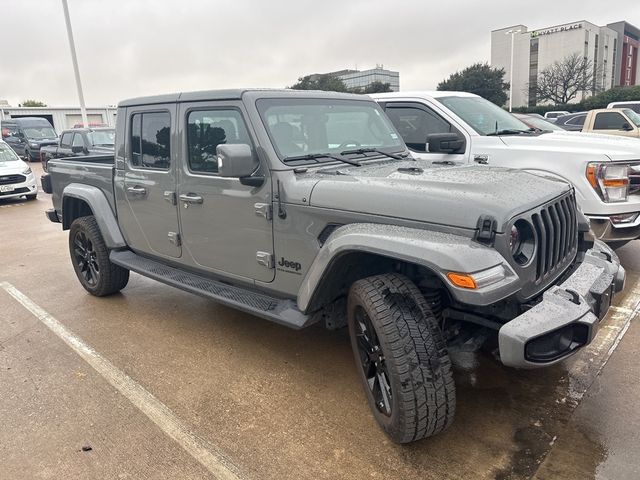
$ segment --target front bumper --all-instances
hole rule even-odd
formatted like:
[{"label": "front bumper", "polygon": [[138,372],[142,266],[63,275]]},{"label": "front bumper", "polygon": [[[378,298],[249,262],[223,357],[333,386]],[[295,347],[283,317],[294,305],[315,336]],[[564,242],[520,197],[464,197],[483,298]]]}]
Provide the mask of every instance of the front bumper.
[{"label": "front bumper", "polygon": [[640,213],[633,222],[624,223],[614,222],[611,217],[616,218],[625,214],[620,215],[606,216],[594,216],[588,215],[590,222],[591,229],[596,238],[605,242],[622,242],[634,240],[640,237]]},{"label": "front bumper", "polygon": [[[0,195],[0,199],[7,199],[14,198],[27,195],[32,195],[37,193],[37,185],[35,176],[32,172],[26,175],[26,180],[23,182],[14,184],[6,185],[0,185]],[[1,191],[2,190],[9,190],[7,191]]]},{"label": "front bumper", "polygon": [[607,312],[614,294],[621,291],[624,287],[625,271],[614,252],[601,241],[596,241],[592,249],[587,251],[582,262],[569,278],[561,284],[549,288],[543,295],[543,300],[524,313],[502,326],[499,331],[499,349],[501,362],[508,366],[522,368],[537,368],[551,365],[563,360],[591,342],[597,333],[599,321]]}]

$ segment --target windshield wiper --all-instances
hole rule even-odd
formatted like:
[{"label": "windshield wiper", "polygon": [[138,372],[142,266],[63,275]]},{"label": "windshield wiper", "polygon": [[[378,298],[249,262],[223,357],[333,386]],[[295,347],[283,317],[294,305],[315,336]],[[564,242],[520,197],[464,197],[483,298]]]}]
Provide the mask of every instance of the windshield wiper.
[{"label": "windshield wiper", "polygon": [[398,160],[402,160],[405,158],[403,156],[388,153],[376,148],[358,148],[360,149],[346,150],[341,152],[341,155],[359,154],[363,155],[367,153],[376,153],[387,156],[387,157]]},{"label": "windshield wiper", "polygon": [[516,129],[507,129],[497,130],[493,132],[486,134],[486,136],[490,136],[511,135],[516,135],[530,133],[535,133],[537,129],[531,128],[526,130]]},{"label": "windshield wiper", "polygon": [[328,153],[319,153],[315,154],[311,154],[292,156],[284,157],[283,162],[295,161],[304,160],[317,160],[321,158],[328,158],[340,161],[351,165],[361,167],[361,163]]}]

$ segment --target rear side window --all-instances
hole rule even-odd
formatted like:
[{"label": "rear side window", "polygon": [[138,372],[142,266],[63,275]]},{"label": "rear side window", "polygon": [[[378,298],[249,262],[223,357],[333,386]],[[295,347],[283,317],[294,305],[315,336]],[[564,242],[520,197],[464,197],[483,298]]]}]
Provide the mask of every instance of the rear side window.
[{"label": "rear side window", "polygon": [[131,118],[131,165],[135,167],[154,169],[168,170],[170,166],[170,124],[171,120],[169,112],[147,112],[133,114]]},{"label": "rear side window", "polygon": [[389,105],[385,111],[409,148],[415,151],[426,152],[426,140],[428,135],[436,133],[450,133],[452,130],[451,125],[434,112],[424,107],[419,108],[407,107],[393,107]]},{"label": "rear side window", "polygon": [[579,126],[583,126],[586,119],[586,113],[585,115],[581,115],[571,118],[565,122],[566,124],[570,125]]},{"label": "rear side window", "polygon": [[624,124],[629,122],[620,114],[616,112],[603,112],[597,114],[594,124],[594,130],[621,130]]},{"label": "rear side window", "polygon": [[71,148],[71,145],[73,133],[69,132],[62,134],[62,136],[60,142],[60,147],[63,148]]},{"label": "rear side window", "polygon": [[84,147],[84,142],[82,134],[78,133],[77,132],[74,136],[72,145],[75,147],[79,146]]},{"label": "rear side window", "polygon": [[221,110],[198,110],[189,112],[187,120],[187,136],[189,169],[195,172],[217,173],[218,167],[216,150],[218,145],[227,144],[243,144],[252,145],[243,119],[239,111],[231,109]]}]

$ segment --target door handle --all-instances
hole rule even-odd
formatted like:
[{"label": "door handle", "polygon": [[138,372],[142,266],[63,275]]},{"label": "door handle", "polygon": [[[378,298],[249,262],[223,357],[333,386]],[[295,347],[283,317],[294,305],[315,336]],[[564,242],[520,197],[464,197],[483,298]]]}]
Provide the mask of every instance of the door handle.
[{"label": "door handle", "polygon": [[147,191],[144,187],[134,186],[132,187],[127,187],[127,192],[134,195],[146,195]]},{"label": "door handle", "polygon": [[203,197],[195,194],[190,193],[188,194],[183,194],[179,195],[180,202],[181,201],[186,203],[184,204],[202,204],[203,202]]}]

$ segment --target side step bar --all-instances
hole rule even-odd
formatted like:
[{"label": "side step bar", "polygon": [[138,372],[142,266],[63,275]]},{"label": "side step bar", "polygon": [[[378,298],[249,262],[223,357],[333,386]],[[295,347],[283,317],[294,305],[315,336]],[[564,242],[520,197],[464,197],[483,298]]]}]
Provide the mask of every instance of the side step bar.
[{"label": "side step bar", "polygon": [[113,263],[145,276],[182,290],[215,300],[220,303],[257,316],[295,329],[299,329],[314,323],[313,317],[305,314],[300,311],[294,301],[287,299],[281,299],[248,290],[184,271],[141,256],[128,250],[111,251],[110,259]]}]

